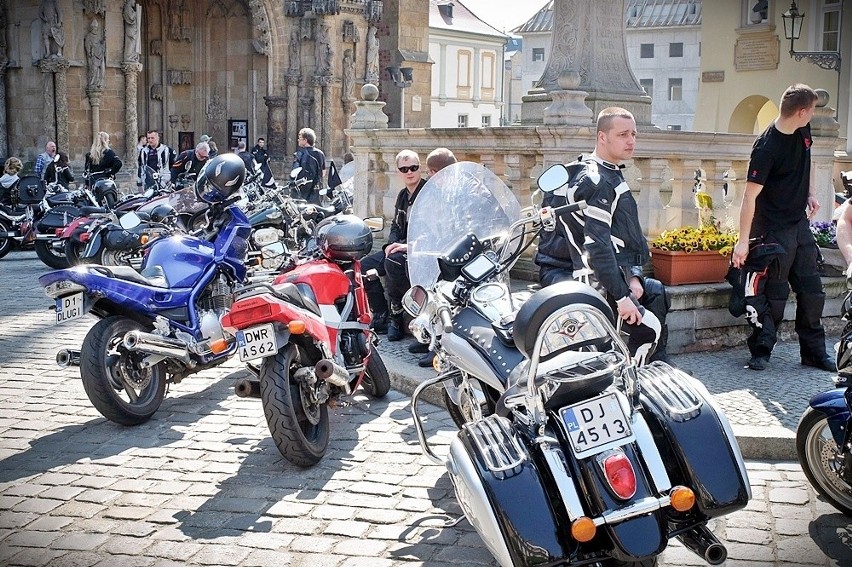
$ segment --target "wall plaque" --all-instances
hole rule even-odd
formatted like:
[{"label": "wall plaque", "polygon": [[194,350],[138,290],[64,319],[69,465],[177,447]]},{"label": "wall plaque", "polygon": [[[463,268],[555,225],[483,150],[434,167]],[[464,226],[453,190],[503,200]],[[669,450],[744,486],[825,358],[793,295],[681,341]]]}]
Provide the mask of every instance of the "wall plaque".
[{"label": "wall plaque", "polygon": [[735,59],[734,63],[737,71],[769,70],[778,68],[779,56],[780,43],[777,35],[768,35],[757,37],[751,36],[738,38],[735,47]]},{"label": "wall plaque", "polygon": [[708,71],[702,72],[701,79],[702,82],[724,82],[725,74],[723,70],[721,71]]}]

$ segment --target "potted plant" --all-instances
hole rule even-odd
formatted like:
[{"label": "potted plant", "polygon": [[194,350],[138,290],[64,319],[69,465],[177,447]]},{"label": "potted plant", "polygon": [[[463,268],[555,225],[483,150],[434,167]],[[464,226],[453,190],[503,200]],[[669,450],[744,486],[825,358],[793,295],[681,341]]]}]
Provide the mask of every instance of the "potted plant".
[{"label": "potted plant", "polygon": [[723,282],[730,263],[730,257],[738,236],[736,232],[719,230],[716,226],[709,224],[701,228],[686,226],[673,230],[663,232],[651,242],[652,265],[655,277],[667,285]]}]

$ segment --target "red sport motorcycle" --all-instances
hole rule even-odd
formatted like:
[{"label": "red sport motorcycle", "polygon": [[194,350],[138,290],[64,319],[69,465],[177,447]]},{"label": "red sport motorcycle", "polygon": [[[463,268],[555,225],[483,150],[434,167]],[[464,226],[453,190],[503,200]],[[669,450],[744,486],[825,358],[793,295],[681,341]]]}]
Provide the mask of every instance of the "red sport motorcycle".
[{"label": "red sport motorcycle", "polygon": [[372,248],[372,230],[381,230],[382,219],[361,219],[352,215],[338,215],[322,222],[316,229],[315,245],[295,255],[271,283],[253,283],[238,290],[230,311],[222,317],[222,328],[236,336],[240,360],[246,362],[259,379],[241,380],[234,389],[240,397],[260,397],[272,438],[283,457],[297,466],[307,467],[319,463],[327,449],[330,431],[328,408],[360,386],[373,398],[385,397],[390,388],[390,380],[385,366],[375,347],[378,341],[370,327],[372,319],[359,262]]}]

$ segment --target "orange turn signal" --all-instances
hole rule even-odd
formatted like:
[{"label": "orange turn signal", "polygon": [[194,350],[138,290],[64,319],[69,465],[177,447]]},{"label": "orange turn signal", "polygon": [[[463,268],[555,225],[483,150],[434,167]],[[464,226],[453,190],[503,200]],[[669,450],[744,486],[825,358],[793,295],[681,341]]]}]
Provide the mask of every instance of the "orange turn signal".
[{"label": "orange turn signal", "polygon": [[140,238],[140,243],[143,245],[147,244],[149,241],[149,237],[147,234],[143,234]]},{"label": "orange turn signal", "polygon": [[288,323],[288,327],[289,331],[293,334],[304,334],[306,331],[306,323],[301,320],[293,320]]},{"label": "orange turn signal", "polygon": [[210,347],[211,351],[215,354],[219,354],[227,350],[228,346],[228,342],[224,339],[220,339],[210,343]]},{"label": "orange turn signal", "polygon": [[571,534],[573,538],[579,542],[584,543],[593,539],[596,533],[596,527],[593,520],[588,517],[581,517],[571,522]]},{"label": "orange turn signal", "polygon": [[695,505],[695,494],[690,488],[682,486],[676,486],[671,490],[670,495],[671,506],[677,511],[682,512],[690,510]]}]

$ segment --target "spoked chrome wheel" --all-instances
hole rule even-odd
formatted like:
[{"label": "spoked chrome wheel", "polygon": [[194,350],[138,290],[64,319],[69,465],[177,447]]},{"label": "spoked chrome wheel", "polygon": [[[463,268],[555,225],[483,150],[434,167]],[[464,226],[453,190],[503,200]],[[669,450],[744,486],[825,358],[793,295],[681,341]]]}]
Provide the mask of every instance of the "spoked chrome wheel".
[{"label": "spoked chrome wheel", "polygon": [[816,491],[832,505],[846,515],[852,516],[852,486],[843,479],[846,457],[840,450],[832,435],[826,416],[812,408],[808,408],[798,424],[796,444],[799,460],[808,479]]}]

